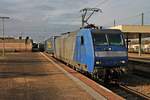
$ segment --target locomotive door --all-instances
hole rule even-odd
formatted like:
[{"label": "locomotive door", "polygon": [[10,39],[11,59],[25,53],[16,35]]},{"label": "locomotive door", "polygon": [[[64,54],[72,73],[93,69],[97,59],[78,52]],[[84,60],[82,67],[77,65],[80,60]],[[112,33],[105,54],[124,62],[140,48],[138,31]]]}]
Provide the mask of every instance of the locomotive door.
[{"label": "locomotive door", "polygon": [[84,46],[85,42],[84,37],[82,36],[77,36],[76,44],[75,48],[75,52],[74,59],[78,62],[82,64],[85,64],[86,53],[85,44]]},{"label": "locomotive door", "polygon": [[82,35],[80,38],[80,48],[81,46],[80,50],[80,54],[81,60],[80,58],[81,63],[85,64],[86,62],[85,63],[86,55],[85,42],[84,37]]}]

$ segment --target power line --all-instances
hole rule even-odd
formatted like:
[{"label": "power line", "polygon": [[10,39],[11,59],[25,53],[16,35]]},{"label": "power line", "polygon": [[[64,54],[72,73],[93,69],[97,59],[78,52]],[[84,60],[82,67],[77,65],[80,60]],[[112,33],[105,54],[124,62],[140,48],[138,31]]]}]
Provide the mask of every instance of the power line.
[{"label": "power line", "polygon": [[149,14],[150,12],[150,10],[143,12],[139,14],[127,17],[126,18],[118,19],[118,21],[123,21],[126,20],[124,21],[129,20],[133,18],[136,18],[142,16],[142,14]]},{"label": "power line", "polygon": [[140,15],[141,17],[141,14],[137,14],[137,15],[130,16],[125,18],[118,19],[118,21],[130,20],[130,19],[139,17]]},{"label": "power line", "polygon": [[103,1],[96,3],[98,4],[94,6],[97,7],[104,4],[108,2],[110,0],[104,0]]},{"label": "power line", "polygon": [[137,14],[139,15],[130,16],[125,18],[117,19],[118,20],[114,19],[113,21],[110,21],[104,25],[107,26],[109,25],[110,27],[110,24],[114,25],[114,21],[116,26],[117,24],[117,23],[129,20],[133,18],[135,18],[141,16],[141,14]]},{"label": "power line", "polygon": [[[88,7],[96,8],[101,5],[104,4],[110,0],[100,0],[100,2],[95,2],[95,4],[97,5],[93,6],[90,4],[88,4],[92,2],[85,3],[87,4],[83,7],[79,9],[87,8],[85,7],[89,6]],[[80,15],[80,17],[81,17],[81,16]]]},{"label": "power line", "polygon": [[[92,5],[93,3],[95,1],[89,2],[87,2],[86,5],[85,5],[81,8],[79,9],[88,8],[86,7],[97,8],[99,6],[104,4],[110,0],[99,0],[99,1],[94,3],[95,4],[97,5]],[[91,5],[91,3],[92,3],[92,4]]]},{"label": "power line", "polygon": [[148,11],[144,11],[143,13],[150,13],[150,10],[146,10]]}]

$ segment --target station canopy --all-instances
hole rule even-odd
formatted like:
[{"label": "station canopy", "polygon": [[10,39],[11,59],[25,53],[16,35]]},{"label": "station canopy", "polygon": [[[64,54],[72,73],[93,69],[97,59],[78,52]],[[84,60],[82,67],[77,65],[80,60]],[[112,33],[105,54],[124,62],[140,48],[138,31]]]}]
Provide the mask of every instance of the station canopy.
[{"label": "station canopy", "polygon": [[120,29],[123,33],[124,31],[124,33],[127,37],[127,34],[129,39],[134,39],[139,37],[139,33],[143,34],[142,35],[142,38],[150,37],[150,25],[142,25],[144,26],[140,25],[117,25],[119,26],[110,27],[110,29]]}]

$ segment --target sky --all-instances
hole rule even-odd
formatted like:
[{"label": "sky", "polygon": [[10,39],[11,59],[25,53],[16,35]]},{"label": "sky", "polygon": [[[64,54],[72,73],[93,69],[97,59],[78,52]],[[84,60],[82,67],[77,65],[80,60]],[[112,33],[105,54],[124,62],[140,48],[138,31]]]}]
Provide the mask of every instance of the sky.
[{"label": "sky", "polygon": [[[122,24],[140,24],[141,22],[141,13],[144,12],[144,24],[150,24],[150,0],[0,0],[0,16],[7,16],[11,18],[5,21],[5,36],[11,36],[16,37],[23,36],[23,37],[27,36],[31,37],[34,41],[39,42],[41,42],[53,35],[57,35],[61,33],[78,30],[80,28],[81,24],[81,14],[80,10],[87,7],[92,8],[96,7],[101,9],[102,13],[99,12],[94,14],[89,21],[89,23],[94,23],[95,25],[107,27],[113,26],[113,22],[115,18],[117,25]],[[2,22],[0,19],[0,36],[2,36]]]}]

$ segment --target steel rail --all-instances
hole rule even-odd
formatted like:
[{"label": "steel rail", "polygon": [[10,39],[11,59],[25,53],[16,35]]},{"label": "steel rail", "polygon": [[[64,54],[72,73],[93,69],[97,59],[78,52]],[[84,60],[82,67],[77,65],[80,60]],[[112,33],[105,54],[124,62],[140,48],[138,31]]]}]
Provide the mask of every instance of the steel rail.
[{"label": "steel rail", "polygon": [[119,85],[119,87],[125,90],[137,95],[147,100],[150,100],[150,97],[142,93],[132,89],[125,85]]}]

